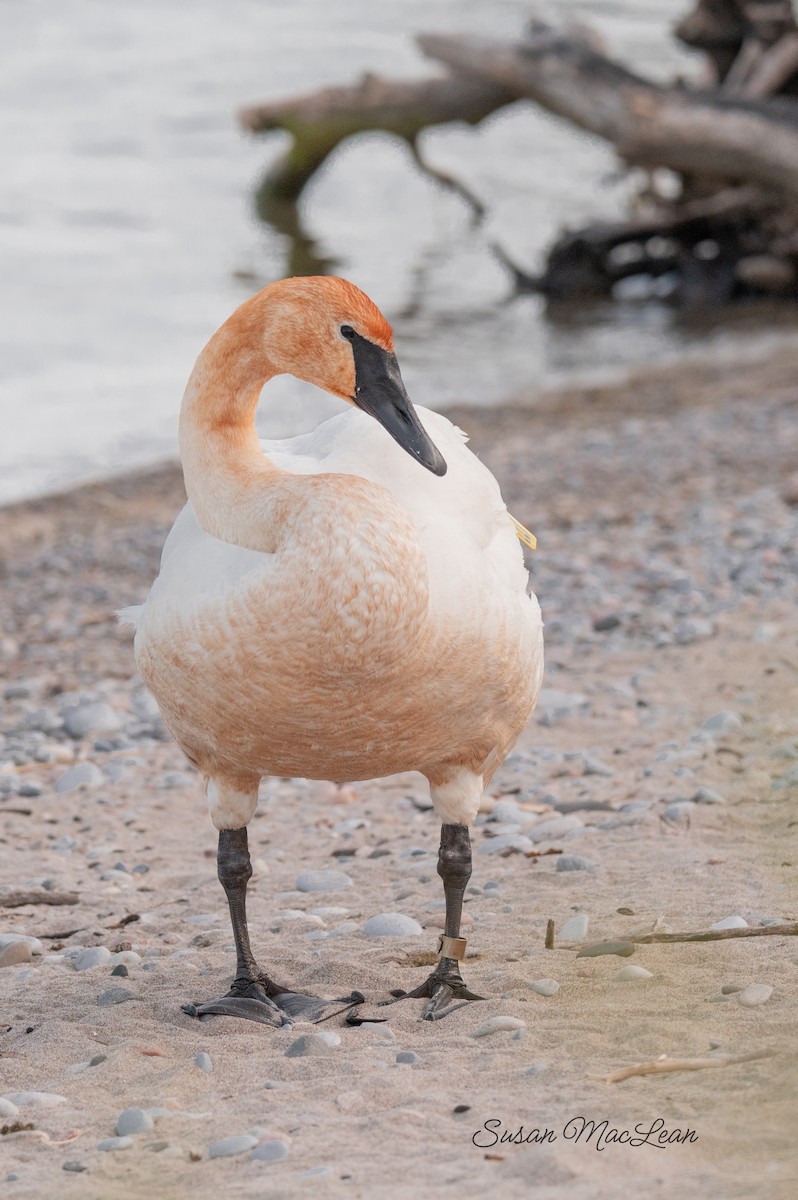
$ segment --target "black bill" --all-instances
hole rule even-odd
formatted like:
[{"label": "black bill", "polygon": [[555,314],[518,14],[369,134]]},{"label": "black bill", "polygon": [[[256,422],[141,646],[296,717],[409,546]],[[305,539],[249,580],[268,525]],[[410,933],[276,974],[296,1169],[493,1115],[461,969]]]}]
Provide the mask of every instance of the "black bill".
[{"label": "black bill", "polygon": [[353,331],[349,337],[353,350],[355,365],[355,393],[352,398],[357,407],[372,416],[386,429],[399,445],[421,464],[437,476],[443,476],[447,469],[447,464],[421,424],[404,386],[396,356]]}]

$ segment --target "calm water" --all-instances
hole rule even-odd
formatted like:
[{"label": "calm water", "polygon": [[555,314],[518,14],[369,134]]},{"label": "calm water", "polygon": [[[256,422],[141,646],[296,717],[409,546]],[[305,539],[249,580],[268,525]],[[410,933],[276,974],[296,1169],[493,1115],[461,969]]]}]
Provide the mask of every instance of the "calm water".
[{"label": "calm water", "polygon": [[[281,134],[258,140],[240,135],[233,115],[238,105],[353,79],[364,69],[411,78],[429,69],[413,47],[414,30],[459,30],[513,36],[529,17],[529,0],[294,0],[138,0],[130,5],[104,0],[0,0],[0,141],[3,167],[0,194],[0,502],[173,455],[179,399],[195,356],[212,331],[250,292],[286,272],[287,242],[254,215],[253,191],[260,174],[284,146]],[[761,336],[744,323],[734,335],[711,329],[684,331],[661,308],[633,306],[568,326],[552,324],[535,296],[510,301],[509,281],[489,248],[498,239],[518,261],[533,269],[558,228],[621,211],[625,185],[613,179],[613,158],[602,145],[522,103],[475,129],[447,128],[428,133],[422,146],[429,160],[461,177],[488,205],[489,219],[475,230],[466,205],[417,173],[403,144],[383,136],[344,145],[306,195],[302,218],[322,254],[372,295],[396,326],[400,361],[412,396],[424,404],[495,403],[583,373],[598,373]],[[560,0],[548,9],[590,19],[615,50],[659,77],[693,67],[667,36],[669,24],[684,6],[668,0]],[[261,426],[278,435],[309,428],[340,405],[308,387],[279,379],[270,388]]]}]

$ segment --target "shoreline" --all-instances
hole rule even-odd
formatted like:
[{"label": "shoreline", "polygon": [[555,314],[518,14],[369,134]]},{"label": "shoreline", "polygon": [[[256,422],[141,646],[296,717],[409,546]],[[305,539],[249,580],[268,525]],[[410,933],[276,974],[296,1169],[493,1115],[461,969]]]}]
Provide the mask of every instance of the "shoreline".
[{"label": "shoreline", "polygon": [[[474,867],[465,906],[465,978],[484,997],[432,1026],[418,1020],[417,1001],[394,1005],[387,1024],[348,1028],[341,1017],[323,1027],[336,1037],[317,1057],[285,1053],[309,1025],[274,1031],[235,1021],[193,1022],[179,1006],[224,991],[231,973],[230,936],[200,780],[183,759],[134,672],[130,630],[115,625],[114,610],[144,598],[183,491],[176,463],[2,509],[0,550],[7,619],[0,643],[0,933],[39,939],[27,960],[0,967],[0,1097],[40,1091],[58,1097],[51,1108],[17,1105],[34,1132],[2,1140],[11,1200],[35,1200],[56,1190],[68,1200],[147,1195],[212,1197],[223,1189],[257,1200],[270,1185],[298,1200],[317,1173],[332,1200],[372,1195],[527,1198],[532,1177],[546,1200],[617,1200],[618,1180],[665,1187],[685,1200],[784,1200],[795,1192],[794,1079],[798,1070],[798,938],[760,935],[714,942],[636,945],[632,957],[575,957],[586,944],[642,933],[703,930],[729,917],[756,927],[798,916],[798,883],[792,849],[798,782],[798,374],[784,359],[746,369],[657,371],[615,387],[559,393],[541,410],[453,410],[500,483],[509,508],[539,539],[527,562],[544,611],[547,664],[542,701],[512,755],[498,772],[473,831]],[[267,780],[251,830],[254,866],[249,918],[258,954],[277,977],[327,996],[360,988],[372,1003],[417,984],[428,970],[443,917],[436,863],[438,832],[420,776],[401,776],[346,788],[299,780]],[[653,1127],[697,1131],[695,1143],[632,1147],[625,1143],[475,1146],[473,1133],[497,1118],[506,1129],[563,1128],[578,1116],[619,1131]],[[739,1057],[766,1051],[772,1055],[711,1069],[605,1083],[614,1071],[660,1058]],[[152,1109],[154,1124],[117,1151],[100,1148],[128,1106]],[[388,911],[411,916],[424,932],[404,938],[371,938],[365,922]],[[78,897],[69,907],[2,906],[4,894],[48,889]],[[302,871],[332,869],[348,879],[338,892],[309,894],[296,886]],[[211,1158],[211,1145],[227,1136],[244,1139],[236,1157]],[[494,1015],[513,1019],[496,1033],[477,1032]],[[545,949],[547,920],[556,922],[555,949]],[[269,1165],[249,1153],[268,1143]]]}]

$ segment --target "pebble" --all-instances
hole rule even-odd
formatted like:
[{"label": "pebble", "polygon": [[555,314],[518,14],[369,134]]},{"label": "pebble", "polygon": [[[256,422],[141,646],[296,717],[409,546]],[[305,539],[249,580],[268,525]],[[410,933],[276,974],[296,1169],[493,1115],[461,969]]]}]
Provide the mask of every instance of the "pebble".
[{"label": "pebble", "polygon": [[82,1173],[88,1169],[85,1165],[73,1160],[67,1160],[62,1165],[62,1170],[73,1173]]},{"label": "pebble", "polygon": [[67,709],[64,715],[64,728],[70,736],[77,739],[85,737],[88,733],[106,733],[118,731],[121,723],[118,714],[106,703],[86,703]]},{"label": "pebble", "polygon": [[384,913],[368,919],[363,926],[363,933],[368,937],[399,937],[419,935],[423,932],[421,925],[411,917],[401,913]]},{"label": "pebble", "polygon": [[0,951],[0,968],[18,965],[22,963],[30,962],[32,958],[32,950],[29,944],[25,941],[11,942]]},{"label": "pebble", "polygon": [[615,955],[623,957],[629,957],[635,952],[635,945],[633,942],[619,940],[615,941],[608,941],[585,947],[578,952],[576,958],[591,957],[595,957],[607,955]]},{"label": "pebble", "polygon": [[540,691],[536,712],[538,723],[548,726],[584,710],[589,706],[589,701],[586,695],[579,693],[572,693],[545,687]]},{"label": "pebble", "polygon": [[295,885],[300,892],[334,892],[352,886],[352,879],[346,873],[334,870],[319,870],[301,873],[297,878]]},{"label": "pebble", "polygon": [[533,843],[557,840],[584,828],[584,822],[575,814],[568,814],[559,816],[544,818],[530,829],[529,836]]},{"label": "pebble", "polygon": [[745,919],[738,915],[732,915],[715,923],[711,927],[712,930],[719,930],[741,928],[747,928],[748,924]]},{"label": "pebble", "polygon": [[597,864],[586,858],[575,855],[564,855],[558,858],[556,870],[559,872],[574,871],[594,871],[599,869]]},{"label": "pebble", "polygon": [[135,994],[128,989],[120,986],[113,986],[101,992],[96,1003],[101,1006],[110,1006],[119,1004],[135,999]]},{"label": "pebble", "polygon": [[395,1060],[397,1064],[412,1064],[419,1061],[418,1055],[412,1051],[399,1051],[396,1055]]},{"label": "pebble", "polygon": [[17,1116],[19,1111],[18,1106],[10,1100],[4,1097],[0,1097],[0,1117],[5,1118],[13,1118]]},{"label": "pebble", "polygon": [[579,941],[583,940],[587,933],[589,921],[588,916],[580,913],[573,916],[564,922],[558,931],[557,935],[559,939],[570,941]]},{"label": "pebble", "polygon": [[478,854],[491,855],[501,854],[508,851],[517,851],[522,852],[533,849],[533,843],[530,838],[519,833],[505,833],[488,839],[479,846]]},{"label": "pebble", "polygon": [[194,1061],[196,1066],[202,1071],[210,1074],[213,1070],[213,1066],[211,1058],[208,1053],[203,1051],[198,1053],[195,1057]]},{"label": "pebble", "polygon": [[300,1179],[311,1178],[318,1178],[332,1174],[332,1167],[323,1164],[306,1170],[301,1172],[297,1173],[296,1177]]},{"label": "pebble", "polygon": [[253,1161],[276,1162],[285,1159],[288,1155],[289,1151],[286,1145],[283,1141],[275,1139],[262,1142],[255,1147],[250,1157]]},{"label": "pebble", "polygon": [[721,993],[728,995],[744,991],[744,985],[737,983],[732,983],[721,986]]},{"label": "pebble", "polygon": [[638,965],[632,963],[620,969],[614,977],[615,980],[620,981],[640,980],[653,978],[653,973]]},{"label": "pebble", "polygon": [[559,990],[560,986],[558,982],[550,978],[541,978],[529,984],[530,988],[535,992],[540,995],[549,997],[555,995]]},{"label": "pebble", "polygon": [[148,1131],[154,1129],[154,1122],[152,1116],[139,1107],[131,1107],[121,1111],[116,1124],[116,1134],[121,1137]]},{"label": "pebble", "polygon": [[726,803],[725,798],[719,793],[709,788],[703,787],[699,787],[695,792],[691,798],[694,803],[707,804],[722,804]]},{"label": "pebble", "polygon": [[97,1150],[102,1151],[115,1151],[124,1150],[130,1148],[134,1145],[133,1138],[129,1136],[123,1136],[119,1137],[113,1137],[102,1140],[97,1144]]},{"label": "pebble", "polygon": [[4,1097],[19,1108],[29,1107],[38,1108],[51,1108],[67,1102],[67,1098],[58,1094],[32,1091],[13,1092]]},{"label": "pebble", "polygon": [[55,792],[61,794],[70,792],[82,787],[95,788],[105,783],[105,775],[96,764],[86,761],[69,768],[57,781],[55,785]]},{"label": "pebble", "polygon": [[[333,1031],[322,1031],[317,1035],[321,1038],[330,1046],[333,1047],[339,1046],[342,1042],[341,1036],[337,1033]],[[360,1029],[366,1027],[371,1023],[364,1022]],[[382,1027],[378,1025],[379,1026],[372,1026],[381,1029]]]},{"label": "pebble", "polygon": [[103,946],[98,946],[83,950],[73,961],[74,969],[79,972],[85,971],[104,964],[108,963],[112,956],[110,950]]},{"label": "pebble", "polygon": [[766,1002],[772,994],[773,990],[771,986],[759,983],[750,985],[738,993],[738,1000],[740,1004],[746,1007],[753,1007]]},{"label": "pebble", "polygon": [[738,714],[730,711],[722,711],[713,715],[705,721],[702,727],[702,732],[714,736],[721,736],[739,731],[742,727],[742,720]]},{"label": "pebble", "polygon": [[473,1035],[476,1038],[488,1036],[498,1032],[509,1031],[513,1031],[526,1028],[526,1024],[523,1020],[507,1015],[497,1015],[482,1023],[475,1031]]},{"label": "pebble", "polygon": [[210,1144],[208,1152],[210,1158],[232,1157],[253,1149],[257,1144],[257,1138],[251,1135],[240,1135],[219,1140]]},{"label": "pebble", "polygon": [[333,1048],[327,1040],[318,1034],[304,1034],[294,1040],[285,1052],[285,1057],[330,1056],[333,1052]]},{"label": "pebble", "polygon": [[23,942],[30,946],[31,951],[33,955],[41,955],[44,949],[41,940],[31,936],[15,933],[8,933],[4,934],[0,934],[0,952],[8,946],[19,942]]},{"label": "pebble", "polygon": [[128,968],[125,964],[121,963],[112,968],[111,975],[115,977],[129,977],[129,972]]}]

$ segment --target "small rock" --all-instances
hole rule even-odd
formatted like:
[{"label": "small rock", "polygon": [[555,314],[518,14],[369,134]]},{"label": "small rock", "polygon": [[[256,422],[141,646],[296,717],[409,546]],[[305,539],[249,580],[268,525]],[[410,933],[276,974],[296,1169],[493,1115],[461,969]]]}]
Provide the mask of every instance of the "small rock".
[{"label": "small rock", "polygon": [[599,869],[597,864],[586,858],[575,855],[564,855],[558,858],[556,868],[558,872],[575,871],[594,871]]},{"label": "small rock", "polygon": [[329,1056],[333,1054],[333,1048],[326,1039],[317,1034],[305,1034],[294,1040],[285,1052],[285,1057]]},{"label": "small rock", "polygon": [[85,971],[106,963],[110,960],[111,956],[110,950],[103,946],[99,946],[85,949],[73,960],[74,969],[79,972]]},{"label": "small rock", "polygon": [[29,945],[33,955],[41,955],[43,952],[43,946],[40,940],[32,936],[15,933],[8,933],[4,934],[0,934],[0,952],[8,946],[19,942],[23,942]]},{"label": "small rock", "polygon": [[385,913],[373,917],[366,921],[363,927],[363,933],[368,937],[398,937],[413,936],[421,934],[423,930],[420,924],[412,918],[401,913]]},{"label": "small rock", "polygon": [[4,1097],[0,1097],[0,1118],[15,1118],[18,1114],[19,1110],[17,1105],[10,1100]]},{"label": "small rock", "polygon": [[38,1108],[51,1108],[67,1102],[67,1098],[58,1094],[32,1091],[22,1091],[14,1093],[9,1093],[5,1098],[19,1108],[29,1107]]},{"label": "small rock", "polygon": [[399,1051],[396,1055],[395,1060],[397,1064],[412,1064],[419,1061],[418,1055],[412,1051]]},{"label": "small rock", "polygon": [[128,989],[120,986],[113,986],[103,991],[98,997],[97,1003],[101,1006],[110,1006],[120,1004],[135,999],[135,994]]},{"label": "small rock", "polygon": [[198,1053],[195,1057],[194,1061],[196,1066],[202,1071],[206,1073],[212,1073],[213,1069],[212,1061],[209,1054],[203,1051]]},{"label": "small rock", "polygon": [[97,1145],[97,1150],[102,1151],[117,1151],[131,1148],[134,1144],[133,1138],[129,1136],[123,1136],[121,1137],[113,1137],[102,1140]]},{"label": "small rock", "polygon": [[122,1111],[117,1119],[116,1128],[117,1135],[122,1137],[143,1132],[148,1132],[154,1128],[154,1122],[152,1116],[139,1107],[130,1107]]},{"label": "small rock", "polygon": [[85,737],[88,733],[103,733],[116,732],[120,727],[120,718],[108,704],[102,703],[88,703],[78,705],[67,710],[64,715],[64,728],[70,736],[77,739]]},{"label": "small rock", "polygon": [[744,985],[737,983],[732,983],[721,986],[721,992],[726,995],[729,995],[744,991]]},{"label": "small rock", "polygon": [[513,1031],[526,1028],[526,1024],[523,1020],[507,1015],[497,1015],[489,1019],[480,1025],[475,1031],[473,1035],[475,1038],[489,1036],[495,1033],[505,1031]]},{"label": "small rock", "polygon": [[318,1178],[332,1174],[332,1167],[323,1164],[298,1173],[296,1177],[300,1179],[311,1178]]},{"label": "small rock", "polygon": [[709,788],[703,787],[699,787],[691,798],[694,803],[707,804],[722,804],[726,803],[725,798],[717,792]]},{"label": "small rock", "polygon": [[614,979],[618,981],[623,981],[640,980],[653,978],[653,973],[638,965],[631,964],[624,967],[615,974]]},{"label": "small rock", "polygon": [[284,1142],[280,1140],[275,1139],[262,1142],[255,1147],[250,1157],[252,1161],[275,1162],[280,1161],[286,1158],[289,1152],[288,1148]]},{"label": "small rock", "polygon": [[721,711],[708,718],[702,727],[702,732],[714,736],[721,736],[739,731],[742,727],[742,720],[738,714],[730,711]]},{"label": "small rock", "polygon": [[773,990],[771,986],[759,983],[750,985],[738,993],[738,1000],[740,1004],[746,1007],[751,1007],[759,1005],[766,1002],[772,994]]},{"label": "small rock", "polygon": [[334,870],[316,870],[302,873],[297,877],[295,887],[302,892],[334,892],[352,886],[352,879],[346,873]]},{"label": "small rock", "polygon": [[105,776],[96,764],[86,761],[69,768],[58,780],[55,785],[55,791],[60,794],[67,793],[82,787],[95,788],[101,786],[105,781]]},{"label": "small rock", "polygon": [[558,982],[549,978],[541,978],[529,984],[530,988],[539,995],[550,997],[555,995],[559,990],[560,986]]},{"label": "small rock", "polygon": [[62,1170],[73,1173],[82,1173],[88,1169],[85,1165],[73,1160],[67,1160],[62,1165]]},{"label": "small rock", "polygon": [[576,958],[589,957],[595,957],[607,955],[615,955],[623,957],[629,957],[635,952],[635,943],[627,941],[618,940],[614,941],[608,941],[585,947],[578,952]]},{"label": "small rock", "polygon": [[0,951],[0,968],[18,965],[22,963],[30,962],[32,958],[32,950],[28,942],[22,941],[10,943]]},{"label": "small rock", "polygon": [[588,697],[580,693],[572,693],[544,687],[541,691],[538,702],[536,712],[538,722],[548,726],[588,709],[589,703]]},{"label": "small rock", "polygon": [[239,1135],[215,1141],[209,1147],[209,1158],[232,1157],[253,1149],[257,1144],[257,1138],[250,1135]]},{"label": "small rock", "polygon": [[588,916],[580,913],[573,916],[564,922],[558,931],[557,935],[559,939],[567,941],[579,941],[583,940],[587,932],[589,921]]},{"label": "small rock", "polygon": [[722,992],[714,994],[710,997],[710,1002],[717,1003],[722,1002],[726,1002],[731,1000],[731,996]]},{"label": "small rock", "polygon": [[711,930],[719,930],[741,928],[747,928],[748,924],[745,919],[738,915],[732,915],[717,922],[711,926]]},{"label": "small rock", "polygon": [[129,977],[129,971],[127,966],[123,963],[119,963],[111,970],[111,975],[115,977]]},{"label": "small rock", "polygon": [[485,855],[500,855],[510,851],[517,851],[522,853],[533,848],[533,843],[530,838],[519,833],[504,833],[491,838],[480,845],[478,853]]},{"label": "small rock", "polygon": [[529,830],[529,836],[533,843],[558,840],[578,829],[582,829],[584,824],[579,817],[574,814],[564,815],[544,818]]},{"label": "small rock", "polygon": [[679,644],[685,645],[712,637],[717,630],[713,621],[704,618],[694,617],[679,620],[673,630],[673,638]]}]

